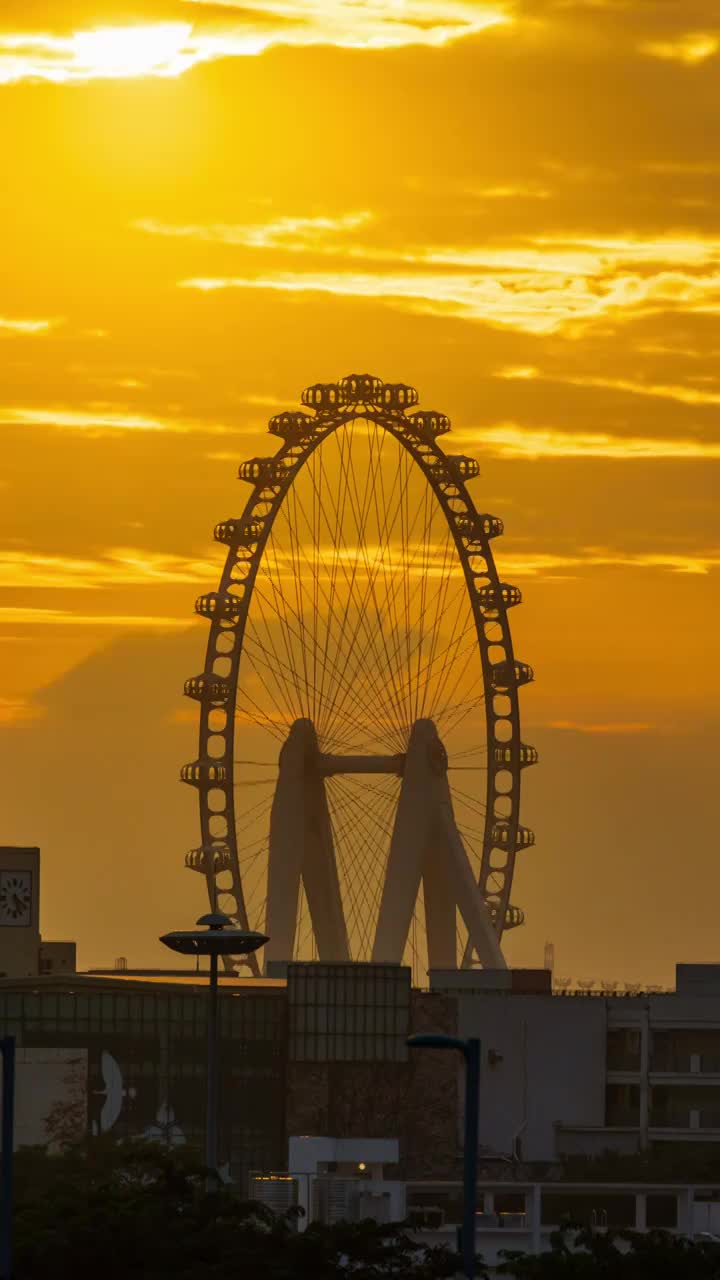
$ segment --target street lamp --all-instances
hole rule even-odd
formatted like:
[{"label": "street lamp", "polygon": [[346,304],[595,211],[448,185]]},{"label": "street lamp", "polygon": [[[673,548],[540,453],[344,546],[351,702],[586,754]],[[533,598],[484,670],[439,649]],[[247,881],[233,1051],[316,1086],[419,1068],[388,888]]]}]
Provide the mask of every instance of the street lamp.
[{"label": "street lamp", "polygon": [[459,1051],[464,1057],[466,1070],[464,1138],[463,1218],[460,1240],[464,1271],[469,1280],[473,1280],[475,1272],[475,1228],[478,1145],[480,1050],[480,1040],[475,1038],[461,1039],[442,1034],[415,1034],[407,1039],[408,1047],[415,1048],[450,1049]]},{"label": "street lamp", "polygon": [[218,956],[247,954],[255,951],[269,940],[263,933],[234,928],[228,915],[213,911],[198,918],[197,925],[207,927],[184,931],[173,931],[161,936],[159,940],[171,950],[187,955],[208,955],[210,959],[209,1001],[208,1006],[206,1152],[206,1165],[212,1176],[217,1177],[219,1114],[218,976]]},{"label": "street lamp", "polygon": [[0,1280],[10,1280],[12,1273],[12,1230],[15,1087],[15,1036],[0,1037],[0,1056],[2,1063],[2,1092],[0,1118],[2,1147],[1,1158],[0,1223]]}]

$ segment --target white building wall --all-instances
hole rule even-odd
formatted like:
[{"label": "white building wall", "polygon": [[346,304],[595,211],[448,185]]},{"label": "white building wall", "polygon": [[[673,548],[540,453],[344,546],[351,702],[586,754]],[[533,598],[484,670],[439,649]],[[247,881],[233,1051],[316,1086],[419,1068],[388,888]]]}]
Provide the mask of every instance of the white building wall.
[{"label": "white building wall", "polygon": [[565,1125],[602,1126],[605,1120],[606,1000],[594,998],[560,998],[547,995],[494,992],[482,993],[458,992],[458,1031],[461,1038],[474,1036],[481,1040],[480,1144],[500,1154],[511,1155],[518,1138],[523,1160],[552,1160],[556,1158],[555,1124],[559,1122]]},{"label": "white building wall", "polygon": [[[65,1140],[82,1137],[86,1128],[87,1096],[87,1049],[39,1048],[16,1048],[15,1149],[28,1145],[46,1145],[53,1136]],[[52,1124],[49,1133],[48,1120]]]}]

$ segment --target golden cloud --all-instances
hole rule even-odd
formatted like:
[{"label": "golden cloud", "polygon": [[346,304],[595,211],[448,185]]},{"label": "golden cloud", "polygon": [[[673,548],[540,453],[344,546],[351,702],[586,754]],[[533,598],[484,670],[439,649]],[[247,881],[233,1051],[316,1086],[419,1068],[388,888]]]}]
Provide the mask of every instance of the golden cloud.
[{"label": "golden cloud", "polygon": [[188,619],[157,616],[103,614],[87,615],[61,609],[21,606],[0,606],[0,625],[43,625],[66,626],[89,626],[98,629],[132,628],[144,630],[188,628]]},{"label": "golden cloud", "polygon": [[[720,313],[720,271],[701,277],[664,270],[645,276],[638,273],[610,275],[597,280],[566,268],[564,274],[548,259],[542,269],[533,270],[496,263],[494,275],[482,269],[476,259],[474,272],[387,271],[383,272],[274,272],[265,274],[192,277],[178,281],[180,287],[208,293],[228,289],[265,290],[295,294],[314,293],[387,304],[414,312],[478,321],[537,334],[548,334],[564,329],[586,327],[598,321],[646,316],[665,311]],[[429,253],[414,257],[415,264],[455,265],[449,254]],[[455,260],[467,259],[470,252],[456,251]]]},{"label": "golden cloud", "polygon": [[0,406],[0,425],[41,426],[100,434],[119,431],[149,431],[187,433],[195,431],[211,434],[225,434],[233,432],[238,428],[196,420],[185,420],[132,412],[116,406],[110,407],[105,405],[84,409],[76,409],[64,406],[55,407],[25,406]]},{"label": "golden cloud", "polygon": [[313,217],[287,216],[256,224],[169,224],[145,218],[132,225],[149,234],[211,242],[249,250],[304,252],[315,257],[338,257],[384,270],[245,272],[182,279],[179,286],[209,292],[226,289],[259,289],[371,299],[416,311],[483,321],[541,334],[606,320],[669,310],[720,312],[720,239],[695,235],[650,237],[534,236],[514,245],[462,246],[413,244],[406,235],[404,245],[390,246],[355,237],[378,220],[369,210],[337,216]]},{"label": "golden cloud", "polygon": [[295,252],[323,248],[323,242],[330,235],[352,232],[372,221],[373,215],[367,210],[336,216],[297,217],[285,216],[264,223],[234,224],[213,223],[209,224],[180,224],[164,223],[155,219],[139,219],[131,224],[135,229],[152,235],[260,249],[281,249]]},{"label": "golden cloud", "polygon": [[575,568],[581,569],[615,567],[643,569],[661,569],[677,573],[701,576],[720,566],[720,548],[706,552],[688,553],[652,552],[629,552],[607,548],[584,548],[575,554],[529,553],[498,552],[498,560],[502,566],[503,573],[508,573],[516,577],[565,575],[562,571]]},{"label": "golden cloud", "polygon": [[720,50],[720,38],[716,33],[702,32],[689,32],[674,40],[642,43],[640,47],[642,53],[660,59],[678,61],[687,65],[694,65],[700,63],[713,56]]},{"label": "golden cloud", "polygon": [[550,721],[547,727],[555,729],[566,730],[589,734],[634,734],[652,731],[655,727],[652,723],[640,722],[610,722],[588,723],[565,720]]},{"label": "golden cloud", "polygon": [[169,554],[130,548],[108,549],[101,559],[88,559],[32,552],[0,551],[0,588],[95,589],[112,586],[206,583],[218,574],[218,566],[211,560],[198,561]]},{"label": "golden cloud", "polygon": [[[437,47],[511,20],[499,7],[475,3],[471,0],[405,0],[400,8],[391,0],[365,0],[361,6],[353,0],[335,0],[330,6],[318,0],[255,0],[246,5],[225,4],[228,19],[209,28],[204,21],[203,0],[187,0],[197,8],[198,21],[142,23],[78,29],[68,35],[19,31],[0,37],[0,85],[35,79],[59,83],[104,79],[122,79],[144,77],[176,77],[199,64],[222,58],[256,56],[273,47],[326,45],[358,49],[389,49],[415,45]],[[217,12],[217,0],[211,4]]]},{"label": "golden cloud", "polygon": [[690,405],[720,405],[720,392],[701,387],[666,384],[645,383],[630,379],[605,377],[591,375],[571,376],[555,373],[544,375],[535,367],[508,367],[497,372],[495,376],[504,379],[529,379],[575,386],[625,391],[631,394],[671,400]]},{"label": "golden cloud", "polygon": [[[107,550],[100,558],[93,559],[33,552],[0,551],[0,584],[1,588],[56,590],[94,590],[109,588],[198,584],[204,587],[216,582],[219,576],[219,559],[196,559],[135,548],[120,548]],[[720,566],[720,548],[687,552],[635,552],[603,547],[584,547],[575,552],[525,552],[503,547],[498,556],[503,573],[518,577],[567,577],[569,571],[613,567],[662,570],[691,575],[705,575]],[[334,581],[338,563],[352,569],[352,582],[402,575],[426,579],[463,578],[460,562],[444,563],[444,547],[423,546],[422,558],[398,545],[322,546],[310,549],[306,565],[317,583]],[[272,557],[272,581],[294,581],[298,570],[292,553],[275,548]],[[32,621],[24,613],[17,621]],[[117,625],[132,625],[123,618]],[[5,620],[14,620],[12,609]],[[434,555],[437,563],[427,564]]]},{"label": "golden cloud", "polygon": [[25,336],[40,336],[48,334],[53,328],[63,322],[59,319],[25,319],[5,317],[0,316],[0,334],[7,333]]},{"label": "golden cloud", "polygon": [[457,440],[507,458],[603,458],[627,461],[649,459],[720,459],[720,443],[687,438],[679,439],[625,436],[617,436],[601,432],[579,432],[563,431],[550,427],[524,427],[512,421],[482,428],[460,430],[454,433]]},{"label": "golden cloud", "polygon": [[23,698],[14,698],[0,697],[0,726],[6,726],[26,723],[44,716],[44,709]]}]

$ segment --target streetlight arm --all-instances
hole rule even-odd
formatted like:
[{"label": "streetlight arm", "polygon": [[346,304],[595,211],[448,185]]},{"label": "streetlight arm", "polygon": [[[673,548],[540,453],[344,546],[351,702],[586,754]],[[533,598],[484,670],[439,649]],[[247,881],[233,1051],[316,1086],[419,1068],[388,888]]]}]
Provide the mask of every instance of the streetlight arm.
[{"label": "streetlight arm", "polygon": [[406,1041],[409,1048],[417,1048],[454,1049],[467,1056],[468,1044],[466,1040],[437,1033],[423,1033],[410,1036]]}]

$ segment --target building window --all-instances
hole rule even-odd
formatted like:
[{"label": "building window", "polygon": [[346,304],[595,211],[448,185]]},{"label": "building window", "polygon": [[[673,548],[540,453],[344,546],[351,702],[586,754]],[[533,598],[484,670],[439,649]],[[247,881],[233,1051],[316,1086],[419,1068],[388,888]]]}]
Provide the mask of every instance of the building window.
[{"label": "building window", "polygon": [[647,1196],[646,1207],[646,1223],[648,1228],[661,1229],[676,1229],[678,1215],[677,1210],[677,1198],[673,1195],[652,1194]]},{"label": "building window", "polygon": [[410,969],[398,965],[366,964],[342,964],[330,965],[308,962],[289,964],[288,969],[288,1003],[290,1026],[290,1057],[296,1061],[406,1061],[410,1003]]},{"label": "building window", "polygon": [[607,1038],[606,1063],[608,1071],[622,1071],[639,1072],[641,1059],[641,1031],[637,1028],[613,1028],[608,1031]]},{"label": "building window", "polygon": [[716,1089],[709,1086],[681,1085],[654,1086],[650,1092],[650,1103],[649,1122],[651,1127],[695,1130],[720,1128],[720,1095]]},{"label": "building window", "polygon": [[650,1069],[655,1072],[690,1074],[720,1073],[720,1031],[711,1029],[678,1029],[674,1030],[654,1031],[652,1035],[650,1061]]},{"label": "building window", "polygon": [[638,1127],[640,1118],[640,1085],[628,1084],[607,1084],[606,1089],[606,1125],[613,1127]]}]

